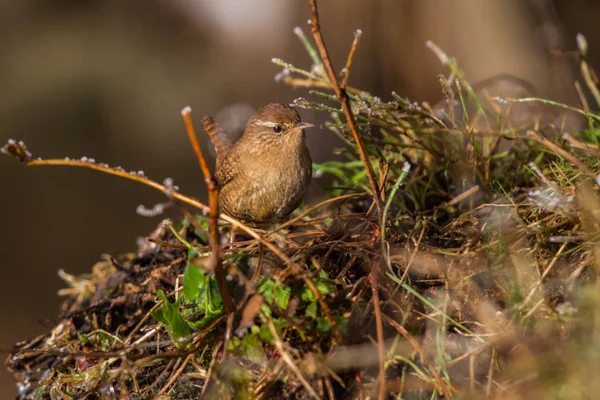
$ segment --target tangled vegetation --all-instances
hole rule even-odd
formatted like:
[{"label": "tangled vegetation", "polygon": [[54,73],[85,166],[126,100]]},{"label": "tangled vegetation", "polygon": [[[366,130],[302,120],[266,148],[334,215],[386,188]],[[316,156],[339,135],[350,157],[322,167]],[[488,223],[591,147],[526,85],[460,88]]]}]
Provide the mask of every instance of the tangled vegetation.
[{"label": "tangled vegetation", "polygon": [[[295,30],[313,62],[307,70],[273,59],[283,70],[277,77],[283,84],[310,89],[308,99],[297,99],[294,105],[330,113],[325,128],[342,138],[347,147],[333,150],[345,159],[315,165],[315,174],[331,177],[330,197],[320,203],[298,209],[290,221],[270,227],[249,227],[234,220],[220,225],[219,249],[234,309],[228,312],[216,277],[209,216],[189,214],[182,205],[195,205],[206,213],[208,207],[184,200],[171,182],[151,185],[167,193],[170,203],[181,206],[185,218],[178,222],[164,221],[134,253],[103,259],[84,276],[60,275],[70,287],[59,292],[65,298],[58,323],[49,333],[17,344],[6,365],[16,377],[22,399],[171,398],[423,398],[591,398],[595,392],[595,374],[600,346],[600,292],[597,277],[600,265],[600,195],[598,188],[600,117],[582,96],[582,109],[535,98],[525,82],[503,75],[482,85],[470,85],[456,63],[432,43],[427,44],[449,69],[449,76],[438,77],[446,101],[438,105],[416,104],[393,93],[388,101],[346,85],[361,32],[357,32],[345,67],[333,83],[326,49],[320,35],[315,4],[312,0],[314,45],[299,27]],[[10,141],[2,150],[31,165],[77,165],[149,182],[146,178],[88,160],[34,160],[22,142]],[[577,54],[586,88],[599,108],[598,79],[586,60],[587,45],[580,35]],[[588,127],[566,133],[561,122],[578,114]],[[514,98],[489,95],[495,84],[509,85],[520,94]]]}]

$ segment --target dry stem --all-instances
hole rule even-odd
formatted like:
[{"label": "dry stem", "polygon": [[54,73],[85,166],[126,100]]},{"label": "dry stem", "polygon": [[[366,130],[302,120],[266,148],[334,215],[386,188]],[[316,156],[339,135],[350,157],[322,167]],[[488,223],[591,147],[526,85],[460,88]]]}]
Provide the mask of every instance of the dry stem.
[{"label": "dry stem", "polygon": [[[219,214],[219,194],[215,179],[210,172],[197,139],[191,116],[191,107],[185,107],[182,111],[182,116],[184,120],[189,140],[193,148],[205,179],[206,186],[208,191],[209,203],[208,221],[209,225],[209,244],[212,254],[214,265],[214,271],[218,287],[222,297],[226,314],[228,315],[233,312],[235,308],[233,299],[227,286],[226,274],[223,268],[222,261],[222,251],[220,243],[220,238],[218,226]],[[225,335],[228,337],[230,332]]]},{"label": "dry stem", "polygon": [[320,28],[316,0],[309,0],[311,12],[311,30],[329,79],[336,96],[340,102],[348,125],[356,145],[360,157],[366,168],[367,175],[378,211],[380,215],[382,211],[381,204],[382,199],[378,197],[379,190],[375,175],[358,130],[355,118],[350,108],[350,101],[345,86],[340,86],[321,33]]}]

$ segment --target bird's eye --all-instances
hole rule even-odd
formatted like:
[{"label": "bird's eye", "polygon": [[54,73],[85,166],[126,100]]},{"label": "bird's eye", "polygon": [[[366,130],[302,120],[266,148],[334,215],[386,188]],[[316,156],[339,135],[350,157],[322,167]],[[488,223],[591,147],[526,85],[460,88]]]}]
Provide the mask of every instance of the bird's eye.
[{"label": "bird's eye", "polygon": [[273,131],[278,134],[281,133],[283,129],[282,128],[280,125],[277,125],[273,127]]}]

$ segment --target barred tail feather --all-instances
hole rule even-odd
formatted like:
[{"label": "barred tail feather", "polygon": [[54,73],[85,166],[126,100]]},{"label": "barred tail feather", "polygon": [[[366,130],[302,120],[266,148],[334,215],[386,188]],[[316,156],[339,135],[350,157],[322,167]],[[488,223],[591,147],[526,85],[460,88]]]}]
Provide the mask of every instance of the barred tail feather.
[{"label": "barred tail feather", "polygon": [[217,163],[224,158],[232,146],[232,142],[230,138],[226,132],[210,117],[203,117],[202,124],[203,128],[209,136],[212,142],[215,147],[217,155]]}]

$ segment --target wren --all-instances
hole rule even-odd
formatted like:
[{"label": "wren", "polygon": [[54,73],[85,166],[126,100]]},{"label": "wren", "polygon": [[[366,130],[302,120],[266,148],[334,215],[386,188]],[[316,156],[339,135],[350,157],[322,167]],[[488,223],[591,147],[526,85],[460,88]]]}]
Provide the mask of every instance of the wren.
[{"label": "wren", "polygon": [[299,206],[310,183],[312,172],[312,161],[305,143],[305,129],[314,125],[302,122],[296,109],[286,105],[273,103],[260,108],[250,119],[240,139],[232,144],[231,140],[224,131],[214,127],[208,131],[217,153],[216,168],[215,175],[219,192],[219,203],[220,211],[238,219],[250,222],[273,222],[283,220]]}]

